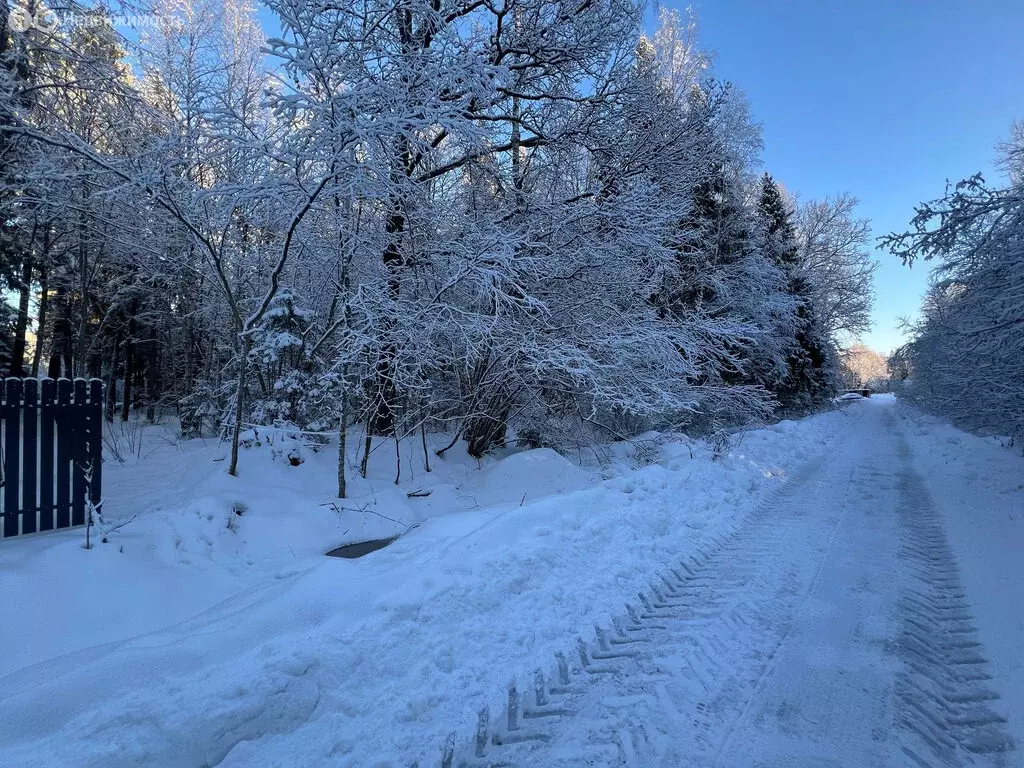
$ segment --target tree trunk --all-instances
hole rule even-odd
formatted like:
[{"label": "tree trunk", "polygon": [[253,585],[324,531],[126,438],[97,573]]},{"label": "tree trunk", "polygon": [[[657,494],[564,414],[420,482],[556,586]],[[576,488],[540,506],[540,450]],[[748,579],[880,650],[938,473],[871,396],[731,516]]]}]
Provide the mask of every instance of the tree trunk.
[{"label": "tree trunk", "polygon": [[431,471],[428,447],[424,420],[421,424],[421,437],[424,456],[424,460],[425,472],[430,473]]},{"label": "tree trunk", "polygon": [[155,331],[151,328],[146,361],[145,376],[146,404],[146,419],[151,424],[156,422],[155,409],[156,403],[160,396],[160,370],[159,366],[160,356],[159,340]]},{"label": "tree trunk", "polygon": [[[369,427],[372,434],[383,436],[393,434],[395,427],[395,409],[398,397],[398,392],[395,379],[397,363],[397,350],[393,344],[387,343],[382,350],[375,367],[375,378],[372,386],[373,390],[372,416]],[[405,218],[400,209],[401,203],[396,201],[394,210],[387,220],[386,231],[391,237],[381,259],[389,273],[388,290],[390,296],[393,300],[398,298],[400,283],[398,272],[404,262],[400,244],[400,238],[406,226]],[[391,323],[386,321],[384,331],[390,330]]]},{"label": "tree trunk", "polygon": [[245,381],[247,374],[247,358],[250,351],[251,343],[248,335],[243,335],[238,370],[238,384],[236,393],[234,421],[231,448],[231,457],[229,469],[229,475],[237,476],[238,453],[244,406]]},{"label": "tree trunk", "polygon": [[120,419],[123,423],[128,421],[132,404],[134,380],[136,376],[135,367],[134,336],[135,328],[134,313],[135,309],[134,304],[131,309],[132,313],[128,323],[128,331],[124,346],[124,386]]},{"label": "tree trunk", "polygon": [[367,475],[368,464],[368,460],[372,443],[372,433],[370,427],[370,418],[368,418],[366,423],[365,444],[360,466],[360,474],[365,479]]},{"label": "tree trunk", "polygon": [[135,375],[133,346],[130,334],[124,345],[124,363],[123,392],[120,416],[120,421],[127,422],[129,418],[132,403],[133,385],[133,380]]},{"label": "tree trunk", "polygon": [[117,389],[116,385],[117,379],[117,372],[118,352],[120,344],[120,333],[116,332],[113,340],[113,344],[110,359],[110,367],[108,373],[108,380],[106,398],[104,413],[105,420],[109,423],[113,422],[116,405]]},{"label": "tree trunk", "polygon": [[344,364],[342,374],[342,389],[339,425],[339,441],[337,474],[338,478],[338,498],[346,498],[347,494],[346,460],[347,454],[347,429],[348,407],[348,365]]},{"label": "tree trunk", "polygon": [[342,410],[342,415],[339,421],[339,443],[337,472],[338,484],[338,498],[346,498],[347,491],[346,472],[345,462],[347,453],[347,420],[344,404]]},{"label": "tree trunk", "polygon": [[48,271],[44,264],[39,271],[40,293],[36,337],[33,355],[31,374],[33,378],[38,378],[44,338],[46,331],[46,322],[49,299],[48,282]]},{"label": "tree trunk", "polygon": [[[375,380],[373,384],[372,413],[369,428],[373,434],[384,436],[393,434],[396,424],[395,413],[398,397],[398,390],[396,382],[398,350],[392,342],[384,345],[375,367]],[[394,301],[399,298],[401,282],[400,273],[405,264],[402,242],[408,223],[405,215],[407,204],[405,199],[401,195],[390,198],[391,210],[386,223],[387,244],[382,255],[382,262],[388,273],[388,295]],[[399,137],[396,142],[391,180],[397,184],[407,180],[411,170],[412,158],[407,137]],[[412,43],[411,16],[401,16],[401,32],[404,46]],[[386,318],[382,333],[389,334],[392,322]]]},{"label": "tree trunk", "polygon": [[19,378],[24,377],[26,372],[24,365],[27,342],[26,338],[28,325],[30,292],[34,265],[34,259],[30,251],[24,255],[21,274],[21,284],[19,288],[19,295],[18,312],[15,326],[11,360],[9,368],[9,376]]},{"label": "tree trunk", "polygon": [[55,379],[72,376],[71,357],[71,324],[68,316],[69,310],[66,294],[63,288],[57,290],[57,314],[54,322],[50,356],[48,368],[48,377]]},{"label": "tree trunk", "polygon": [[[475,458],[481,458],[490,450],[495,447],[503,446],[505,442],[511,405],[507,402],[495,409],[496,413],[490,415],[485,412],[470,419],[464,431],[464,436],[467,442],[467,452]],[[491,407],[495,406],[492,401]]]},{"label": "tree trunk", "polygon": [[396,450],[396,474],[394,482],[395,486],[399,485],[401,476],[401,466],[400,441],[397,430],[394,433],[395,446]]},{"label": "tree trunk", "polygon": [[393,433],[395,428],[395,407],[398,395],[395,379],[395,368],[397,361],[397,352],[392,345],[388,345],[383,351],[375,370],[375,378],[372,385],[373,389],[373,409],[369,427],[370,434],[381,436],[387,436]]},{"label": "tree trunk", "polygon": [[[91,294],[88,270],[88,248],[86,234],[87,230],[85,222],[85,208],[84,204],[79,212],[78,268],[79,272],[79,309],[77,343],[77,361],[73,359],[72,337],[69,333],[67,349],[69,353],[68,366],[68,371],[74,371],[73,365],[76,361],[80,367],[85,363],[84,357],[89,346],[86,341],[89,315],[89,298]],[[74,377],[77,372],[69,373],[69,377]]]}]

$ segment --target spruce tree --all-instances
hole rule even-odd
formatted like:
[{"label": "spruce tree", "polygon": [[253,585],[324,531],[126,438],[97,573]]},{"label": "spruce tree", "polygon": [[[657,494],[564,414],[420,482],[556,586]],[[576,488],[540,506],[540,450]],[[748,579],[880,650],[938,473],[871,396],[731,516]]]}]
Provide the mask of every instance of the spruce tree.
[{"label": "spruce tree", "polygon": [[758,210],[765,236],[765,248],[779,266],[794,270],[798,266],[799,256],[794,229],[789,211],[779,189],[770,174],[765,173],[762,179],[761,193],[758,205]]},{"label": "spruce tree", "polygon": [[787,288],[796,301],[793,344],[787,360],[787,376],[773,388],[783,411],[793,413],[807,412],[827,400],[833,387],[834,355],[817,328],[810,284],[801,272],[799,254],[790,212],[777,185],[769,174],[765,173],[762,180],[758,209],[765,252],[788,274]]}]

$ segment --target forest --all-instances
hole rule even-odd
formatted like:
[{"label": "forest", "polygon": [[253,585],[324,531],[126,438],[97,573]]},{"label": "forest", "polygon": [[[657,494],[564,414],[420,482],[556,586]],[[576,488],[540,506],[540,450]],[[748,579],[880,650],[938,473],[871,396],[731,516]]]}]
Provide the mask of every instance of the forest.
[{"label": "forest", "polygon": [[[269,425],[339,438],[343,455],[355,439],[364,458],[375,441],[444,432],[478,458],[507,440],[534,447],[620,439],[657,427],[704,434],[812,410],[830,401],[840,385],[840,350],[868,327],[873,296],[869,228],[849,193],[801,201],[760,165],[761,135],[739,85],[722,81],[698,41],[695,18],[663,9],[655,21],[633,0],[272,0],[259,9],[240,0],[167,0],[128,29],[114,10],[75,5],[6,5],[0,40],[0,375],[99,378],[106,384],[106,420],[178,418],[182,436],[217,435],[231,441],[230,473],[238,472],[240,441],[249,427]],[[905,259],[926,258],[991,226],[980,261],[968,254],[942,262],[952,281],[999,286],[1001,251],[1020,241],[1020,195],[971,183],[950,200],[943,228],[901,241]],[[1019,338],[1024,328],[991,304],[981,307],[945,282],[938,284],[910,358],[989,377],[992,399],[1015,363],[962,366],[974,338],[999,349],[990,327]],[[947,401],[963,392],[962,381],[917,382]],[[339,495],[345,496],[345,461],[339,461]],[[964,319],[950,338],[946,316]]]}]

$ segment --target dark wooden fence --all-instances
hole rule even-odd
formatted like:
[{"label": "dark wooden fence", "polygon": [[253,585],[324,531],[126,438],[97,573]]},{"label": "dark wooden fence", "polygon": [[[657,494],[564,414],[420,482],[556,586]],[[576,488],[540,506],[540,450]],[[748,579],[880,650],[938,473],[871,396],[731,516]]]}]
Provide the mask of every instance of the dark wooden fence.
[{"label": "dark wooden fence", "polygon": [[10,378],[0,381],[0,470],[0,511],[2,515],[0,539],[85,524],[88,500],[97,506],[101,499],[103,389],[101,380],[43,380]]}]

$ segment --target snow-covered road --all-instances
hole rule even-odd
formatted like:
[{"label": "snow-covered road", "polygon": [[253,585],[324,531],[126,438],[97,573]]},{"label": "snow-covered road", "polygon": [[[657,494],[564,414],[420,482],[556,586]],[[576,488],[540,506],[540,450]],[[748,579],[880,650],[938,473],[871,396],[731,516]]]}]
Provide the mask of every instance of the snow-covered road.
[{"label": "snow-covered road", "polygon": [[[387,462],[359,505],[380,499],[389,515],[412,503],[404,493],[429,481],[439,510],[390,547],[354,562],[323,557],[341,534],[329,506],[335,469],[331,455],[314,455],[297,470],[254,448],[245,458],[260,471],[229,479],[210,448],[187,444],[111,473],[112,509],[140,518],[93,551],[80,548],[80,530],[3,543],[0,560],[0,768],[29,768],[338,768],[435,766],[470,766],[817,767],[1024,766],[1024,459],[993,440],[970,436],[885,396],[848,404],[843,409],[739,434],[725,453],[678,435],[652,436],[643,463],[624,456],[607,466],[604,479],[548,450],[514,453],[477,467],[449,460],[397,490]],[[149,479],[171,477],[186,458],[193,472],[173,490]]]},{"label": "snow-covered road", "polygon": [[[987,606],[988,595],[966,594],[943,519],[925,484],[942,493],[950,477],[922,478],[906,430],[911,424],[887,400],[867,404],[835,451],[812,460],[774,497],[761,504],[732,537],[706,556],[681,561],[664,573],[606,645],[617,657],[604,659],[600,640],[587,644],[591,672],[578,674],[565,695],[546,693],[547,704],[574,714],[539,718],[531,690],[511,732],[514,743],[477,749],[488,759],[524,766],[624,765],[633,766],[780,766],[874,766],[1019,765],[1013,737],[1020,734],[1019,702],[1004,700],[1001,691],[1019,692],[1020,664],[1010,661],[1011,676],[995,680],[983,638],[977,629],[972,604]],[[1004,614],[1006,634],[1020,631],[1020,592],[1015,613]],[[987,510],[973,506],[950,510],[954,514],[982,517]],[[495,740],[509,741],[504,714]],[[922,454],[933,455],[934,444],[921,444]]]}]

